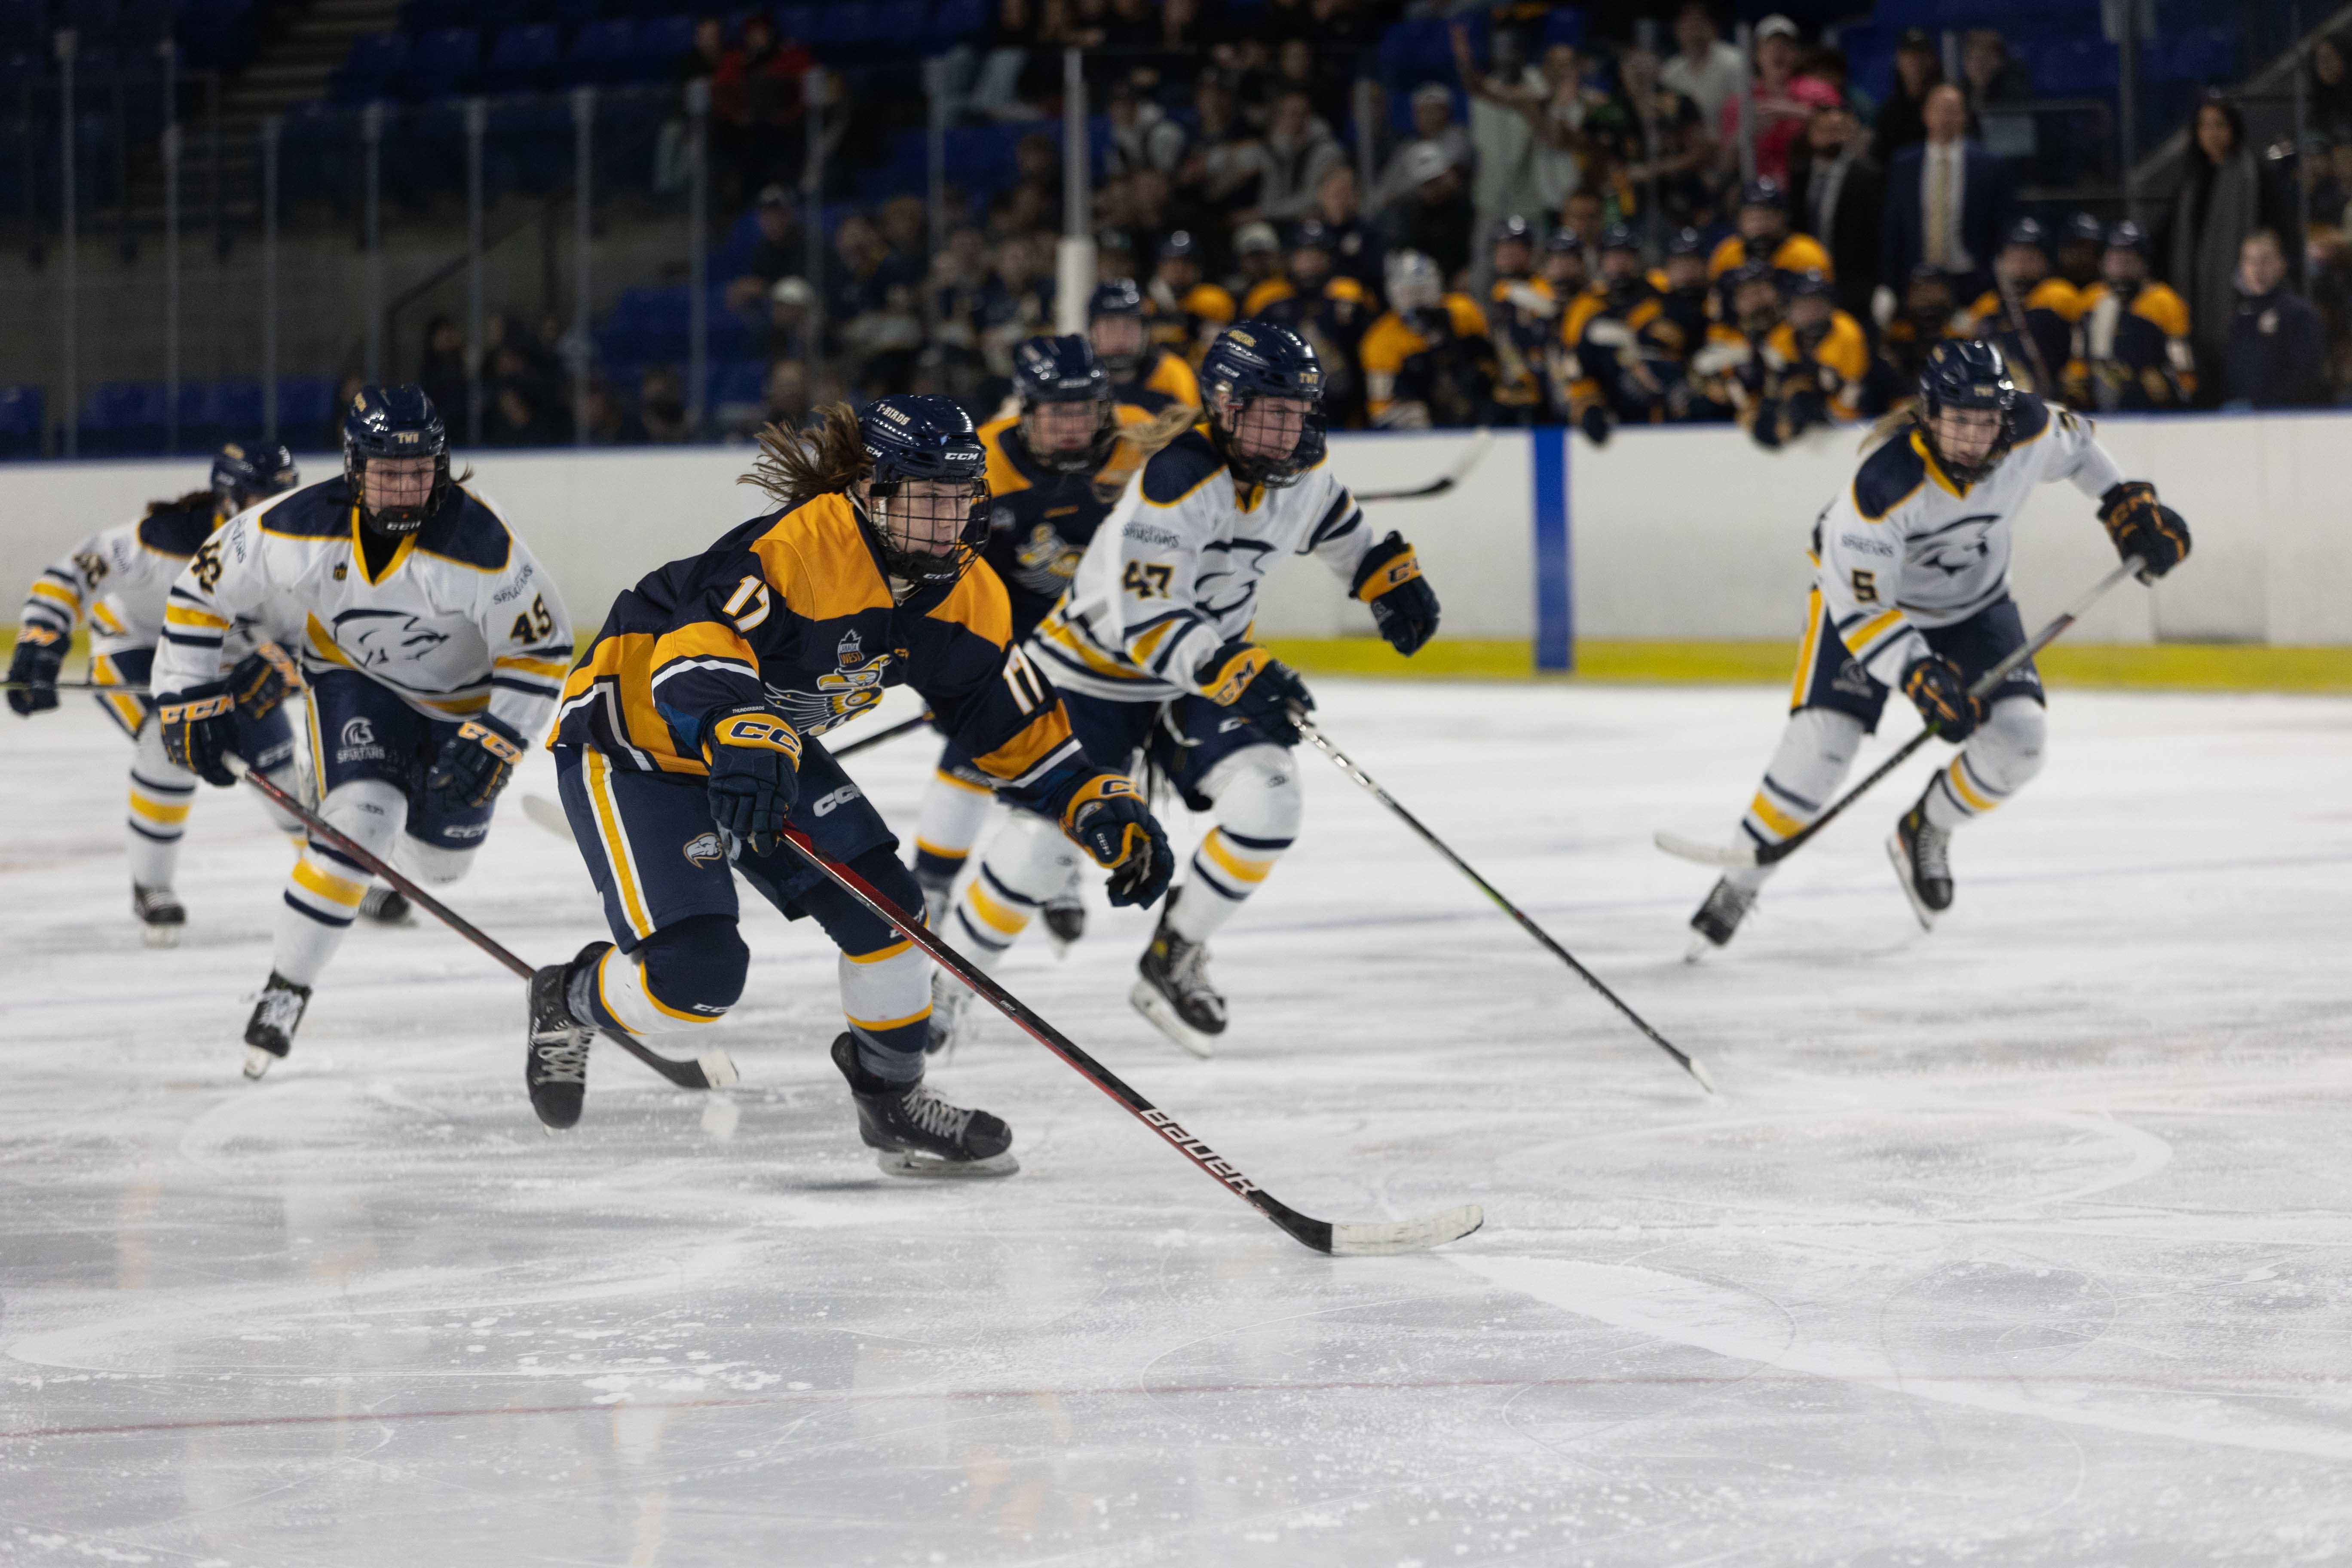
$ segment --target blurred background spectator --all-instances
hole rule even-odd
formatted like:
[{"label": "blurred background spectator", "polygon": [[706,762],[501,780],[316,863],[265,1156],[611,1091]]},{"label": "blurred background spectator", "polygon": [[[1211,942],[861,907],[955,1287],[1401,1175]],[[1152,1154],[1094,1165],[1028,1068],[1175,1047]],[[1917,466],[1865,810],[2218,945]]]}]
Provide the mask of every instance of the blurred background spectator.
[{"label": "blurred background spectator", "polygon": [[2234,286],[2238,297],[2229,320],[2224,350],[2221,395],[2225,406],[2255,409],[2308,406],[2330,402],[2326,342],[2318,312],[2287,286],[2287,268],[2280,236],[2263,227],[2242,239]]},{"label": "blurred background spectator", "polygon": [[2243,241],[2259,227],[2277,235],[2297,231],[2276,184],[2264,176],[2245,140],[2244,118],[2235,105],[2216,98],[2200,104],[2194,111],[2183,174],[2171,201],[2160,252],[2168,261],[2168,279],[2188,305],[2190,339],[2210,398],[2217,394],[2237,302]]}]

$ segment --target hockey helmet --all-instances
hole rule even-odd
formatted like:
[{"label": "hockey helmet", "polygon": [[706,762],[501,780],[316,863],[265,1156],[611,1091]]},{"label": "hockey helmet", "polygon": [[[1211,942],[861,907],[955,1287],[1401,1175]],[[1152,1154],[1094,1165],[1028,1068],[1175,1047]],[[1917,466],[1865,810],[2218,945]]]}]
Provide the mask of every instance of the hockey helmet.
[{"label": "hockey helmet", "polygon": [[[1212,437],[1236,480],[1274,489],[1294,484],[1324,458],[1325,437],[1321,405],[1325,378],[1314,348],[1289,328],[1261,319],[1250,319],[1226,329],[1213,342],[1200,365],[1200,382],[1210,406]],[[1239,448],[1251,405],[1262,399],[1301,400],[1307,405],[1296,439],[1288,453],[1244,452]]]},{"label": "hockey helmet", "polygon": [[[867,500],[859,516],[885,571],[890,575],[923,584],[953,582],[969,568],[985,541],[988,519],[985,452],[968,414],[950,398],[933,395],[889,395],[870,403],[860,418],[860,438],[872,467]],[[944,487],[945,493],[915,498],[906,487],[926,482]]]},{"label": "hockey helmet", "polygon": [[[1943,340],[1929,347],[1918,381],[1918,402],[1915,416],[1927,445],[1948,477],[1963,485],[1977,483],[1991,472],[2013,442],[2018,393],[1999,347],[1983,340]],[[1941,447],[1935,432],[1936,416],[1949,409],[1987,410],[1997,415],[1997,428],[1991,445],[1981,458],[1967,464],[1954,461]]]},{"label": "hockey helmet", "polygon": [[1696,228],[1685,226],[1676,231],[1668,240],[1665,253],[1668,258],[1685,257],[1705,257],[1707,253],[1707,248],[1700,233]]},{"label": "hockey helmet", "polygon": [[[396,536],[416,532],[446,500],[451,485],[446,426],[430,398],[417,384],[390,386],[364,385],[355,395],[342,424],[345,476],[365,527],[381,535]],[[364,473],[370,461],[430,458],[434,465],[430,488],[419,500],[378,508],[369,502]]]},{"label": "hockey helmet", "polygon": [[299,467],[289,449],[281,443],[226,443],[215,457],[209,478],[209,488],[227,512],[240,511],[260,500],[291,489],[299,483]]},{"label": "hockey helmet", "polygon": [[[1020,408],[1020,428],[1030,455],[1045,468],[1062,473],[1091,473],[1100,468],[1117,437],[1117,420],[1108,375],[1084,335],[1036,336],[1023,342],[1014,354],[1013,384]],[[1044,414],[1046,405],[1092,405],[1092,419],[1067,420]]]},{"label": "hockey helmet", "polygon": [[2003,237],[2003,247],[2030,247],[2038,250],[2047,248],[2048,232],[2042,224],[2030,216],[2019,217],[2010,225]]},{"label": "hockey helmet", "polygon": [[2060,241],[2064,244],[2084,243],[2095,246],[2104,246],[2105,237],[2105,228],[2095,216],[2086,211],[2078,211],[2069,216],[2061,231]]},{"label": "hockey helmet", "polygon": [[1763,207],[1785,212],[1787,205],[1786,190],[1780,181],[1769,175],[1749,180],[1742,188],[1739,205],[1743,207]]},{"label": "hockey helmet", "polygon": [[2148,240],[2145,230],[2137,223],[2127,219],[2117,223],[2106,232],[2105,241],[2105,248],[2126,250],[2146,256],[2148,248]]}]

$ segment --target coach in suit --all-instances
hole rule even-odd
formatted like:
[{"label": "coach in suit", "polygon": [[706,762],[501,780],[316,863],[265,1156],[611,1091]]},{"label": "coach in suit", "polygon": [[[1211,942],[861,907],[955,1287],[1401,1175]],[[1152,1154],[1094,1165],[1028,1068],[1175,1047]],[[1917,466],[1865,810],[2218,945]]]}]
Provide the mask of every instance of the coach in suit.
[{"label": "coach in suit", "polygon": [[1990,284],[1991,263],[2011,215],[2012,198],[2005,164],[1979,143],[1966,139],[1967,104],[1958,88],[1944,83],[1930,91],[1922,109],[1928,140],[1897,153],[1887,174],[1880,276],[1886,280],[1906,279],[1923,260],[1965,280],[1958,296],[1965,299]]},{"label": "coach in suit", "polygon": [[1816,109],[1790,163],[1790,201],[1794,226],[1816,237],[1832,261],[1836,305],[1863,322],[1870,321],[1872,293],[1880,280],[1885,173],[1864,150],[1865,133],[1851,110],[1839,102]]}]

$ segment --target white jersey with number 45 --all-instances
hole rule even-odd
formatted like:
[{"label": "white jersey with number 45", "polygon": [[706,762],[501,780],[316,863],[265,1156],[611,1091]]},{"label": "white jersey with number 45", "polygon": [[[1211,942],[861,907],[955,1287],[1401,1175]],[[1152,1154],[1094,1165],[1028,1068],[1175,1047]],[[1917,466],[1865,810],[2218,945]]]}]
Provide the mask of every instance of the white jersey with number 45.
[{"label": "white jersey with number 45", "polygon": [[1183,695],[1206,695],[1202,675],[1221,645],[1245,635],[1256,613],[1258,588],[1266,572],[1286,554],[1316,554],[1347,584],[1371,543],[1360,507],[1322,460],[1286,489],[1238,488],[1210,440],[1196,428],[1150,458],[1097,531],[1063,599],[1039,628],[1032,643],[1056,687],[1115,700],[1155,701]]},{"label": "white jersey with number 45", "polygon": [[1851,655],[1875,680],[1898,686],[1905,668],[1930,651],[1920,629],[1955,626],[1999,601],[2008,592],[2015,520],[2036,486],[2066,479],[2095,500],[2124,478],[2086,422],[2031,395],[2018,396],[2012,446],[1989,476],[1973,485],[1958,485],[1944,473],[1916,428],[1897,434],[1865,458],[1852,484],[1820,515],[1813,550],[1822,603]]}]

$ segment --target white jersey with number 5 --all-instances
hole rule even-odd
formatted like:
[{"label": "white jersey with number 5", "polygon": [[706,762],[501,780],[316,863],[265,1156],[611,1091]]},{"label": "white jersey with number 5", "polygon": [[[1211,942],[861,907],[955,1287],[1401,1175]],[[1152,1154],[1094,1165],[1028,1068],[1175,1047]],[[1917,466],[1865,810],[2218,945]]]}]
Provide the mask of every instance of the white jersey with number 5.
[{"label": "white jersey with number 5", "polygon": [[1147,702],[1206,692],[1202,678],[1220,646],[1245,635],[1256,613],[1258,588],[1266,572],[1284,555],[1315,553],[1347,584],[1371,543],[1360,507],[1322,460],[1286,488],[1238,487],[1211,441],[1197,428],[1150,457],[1097,531],[1061,602],[1041,625],[1032,643],[1057,688],[1110,700]]}]

